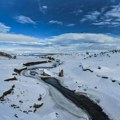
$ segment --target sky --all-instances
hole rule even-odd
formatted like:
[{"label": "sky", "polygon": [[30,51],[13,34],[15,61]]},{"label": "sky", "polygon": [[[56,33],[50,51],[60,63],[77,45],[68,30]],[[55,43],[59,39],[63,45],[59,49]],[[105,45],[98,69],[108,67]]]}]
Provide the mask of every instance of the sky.
[{"label": "sky", "polygon": [[19,51],[26,50],[35,50],[45,52],[47,48],[51,52],[56,50],[59,51],[69,51],[99,49],[106,49],[119,48],[120,24],[120,0],[0,0],[0,50],[4,50],[9,48],[9,50],[13,51],[17,49]]}]

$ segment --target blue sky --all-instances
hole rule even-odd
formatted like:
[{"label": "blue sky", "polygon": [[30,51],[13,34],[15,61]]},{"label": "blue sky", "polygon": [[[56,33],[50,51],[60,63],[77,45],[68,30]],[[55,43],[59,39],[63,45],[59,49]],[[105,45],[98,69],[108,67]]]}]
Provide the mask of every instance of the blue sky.
[{"label": "blue sky", "polygon": [[[90,34],[96,35],[96,33],[99,37],[99,34],[105,35],[109,35],[111,37],[119,37],[120,31],[120,1],[118,0],[8,0],[0,0],[0,34],[5,36],[9,36],[9,35],[13,36],[20,35],[27,37],[31,37],[37,39],[43,39],[43,41],[49,41],[53,36],[57,36],[58,38],[62,35],[65,36],[65,34],[70,35],[71,37],[71,33],[74,33],[74,35],[79,34],[84,34],[84,36],[89,33]],[[91,43],[91,42],[87,37],[88,41],[86,42]],[[94,40],[93,44],[98,43],[96,39],[96,43]],[[76,43],[77,44],[73,39],[72,43]],[[85,42],[83,41],[85,40],[80,40],[81,41]]]},{"label": "blue sky", "polygon": [[[11,1],[5,0],[0,0],[0,22],[10,27],[11,27],[10,33],[16,33],[29,35],[34,36],[41,37],[41,36],[45,37],[66,33],[72,33],[70,32],[79,33],[104,33],[119,34],[120,15],[115,15],[117,11],[113,11],[113,15],[106,15],[111,13],[114,8],[115,5],[117,10],[117,6],[120,7],[119,3],[120,1],[118,0],[56,0],[26,0],[9,0]],[[20,20],[20,15],[21,17],[24,16]],[[26,22],[24,21],[26,18]],[[103,22],[105,23],[100,23]]]}]

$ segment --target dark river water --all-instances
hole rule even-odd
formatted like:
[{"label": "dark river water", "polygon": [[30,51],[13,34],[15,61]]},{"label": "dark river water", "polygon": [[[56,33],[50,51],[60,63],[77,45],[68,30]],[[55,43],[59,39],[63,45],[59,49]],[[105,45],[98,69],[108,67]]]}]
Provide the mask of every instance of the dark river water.
[{"label": "dark river water", "polygon": [[[80,94],[74,93],[76,92],[71,90],[67,88],[66,88],[60,84],[59,80],[55,78],[51,77],[40,77],[36,75],[38,75],[36,71],[38,69],[51,69],[54,67],[41,67],[43,68],[38,67],[38,68],[37,67],[29,69],[30,73],[31,74],[26,77],[31,77],[36,78],[43,81],[44,83],[49,85],[55,88],[55,90],[59,91],[63,96],[69,100],[75,105],[79,108],[83,110],[89,117],[89,120],[110,120],[110,118],[108,116],[98,104],[93,101],[87,96],[83,94],[79,93]],[[27,76],[24,74],[23,74],[23,75]]]}]

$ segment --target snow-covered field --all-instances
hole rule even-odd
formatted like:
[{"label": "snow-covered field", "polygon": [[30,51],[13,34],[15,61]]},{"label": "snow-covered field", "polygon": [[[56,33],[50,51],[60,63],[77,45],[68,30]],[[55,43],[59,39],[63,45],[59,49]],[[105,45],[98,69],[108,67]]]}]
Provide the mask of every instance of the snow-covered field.
[{"label": "snow-covered field", "polygon": [[[75,90],[76,94],[81,92],[97,103],[110,118],[114,120],[120,120],[120,113],[119,115],[120,107],[120,77],[120,51],[110,51],[103,53],[105,52],[100,53],[100,52],[95,53],[91,52],[91,53],[86,52],[82,53],[61,54],[51,55],[56,59],[51,62],[43,64],[34,65],[27,67],[29,69],[37,67],[52,67],[60,60],[62,64],[54,68],[50,69],[36,69],[37,73],[41,74],[41,72],[48,74],[52,77],[59,79],[62,85],[72,90]],[[24,76],[23,74],[18,75],[14,74],[14,68],[20,69],[25,68],[22,63],[41,61],[45,61],[49,59],[36,56],[24,56],[20,55],[15,59],[11,59],[0,57],[0,96],[2,96],[4,92],[10,89],[13,84],[15,87],[12,92],[12,93],[5,96],[3,101],[0,99],[0,120],[49,120],[85,120],[75,115],[79,114],[82,115],[82,111],[69,101],[68,101],[71,106],[68,105],[66,98],[65,98],[47,85],[40,80],[33,78]],[[64,77],[58,77],[58,73],[63,69],[64,73]],[[13,78],[15,76],[18,80],[4,81],[9,78]],[[40,106],[36,111],[34,105],[38,105]],[[56,101],[57,96],[58,94],[58,98]],[[64,105],[61,104],[64,103]],[[66,106],[65,104],[66,101]]]}]

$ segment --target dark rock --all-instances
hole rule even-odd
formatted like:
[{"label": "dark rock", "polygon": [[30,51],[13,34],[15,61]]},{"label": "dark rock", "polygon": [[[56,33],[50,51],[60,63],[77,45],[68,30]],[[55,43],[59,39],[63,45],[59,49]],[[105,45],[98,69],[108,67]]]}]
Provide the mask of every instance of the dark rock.
[{"label": "dark rock", "polygon": [[3,80],[7,82],[12,81],[16,81],[18,79],[15,77],[7,79]]},{"label": "dark rock", "polygon": [[59,77],[63,77],[64,75],[64,73],[63,68],[59,73]]}]

